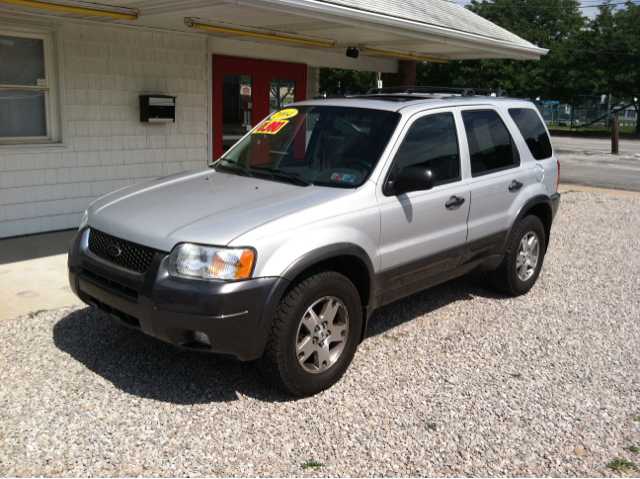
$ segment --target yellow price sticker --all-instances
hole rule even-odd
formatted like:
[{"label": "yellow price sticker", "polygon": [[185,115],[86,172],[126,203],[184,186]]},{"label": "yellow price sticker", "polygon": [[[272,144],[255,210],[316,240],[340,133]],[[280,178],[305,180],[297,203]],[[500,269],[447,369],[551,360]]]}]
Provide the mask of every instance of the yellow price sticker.
[{"label": "yellow price sticker", "polygon": [[273,120],[283,120],[291,118],[297,115],[298,111],[295,109],[286,109],[277,112],[272,115],[271,118]]},{"label": "yellow price sticker", "polygon": [[259,127],[253,131],[253,134],[269,134],[274,135],[280,131],[288,122],[283,120],[265,120]]}]

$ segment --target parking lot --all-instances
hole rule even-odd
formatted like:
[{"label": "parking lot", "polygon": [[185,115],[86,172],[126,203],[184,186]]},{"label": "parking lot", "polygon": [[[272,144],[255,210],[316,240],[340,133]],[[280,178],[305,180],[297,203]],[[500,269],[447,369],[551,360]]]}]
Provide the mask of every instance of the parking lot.
[{"label": "parking lot", "polygon": [[[640,454],[623,449],[640,443],[640,413],[640,198],[570,193],[563,195],[543,270],[536,286],[525,296],[510,299],[485,288],[483,274],[475,273],[389,305],[374,313],[369,331],[344,379],[333,388],[312,398],[294,399],[276,391],[262,381],[255,365],[197,353],[182,352],[113,322],[98,312],[82,307],[65,307],[0,322],[0,474],[7,476],[582,476],[620,476],[606,465],[618,457],[640,464]],[[640,477],[639,472],[631,470],[622,477]]]}]

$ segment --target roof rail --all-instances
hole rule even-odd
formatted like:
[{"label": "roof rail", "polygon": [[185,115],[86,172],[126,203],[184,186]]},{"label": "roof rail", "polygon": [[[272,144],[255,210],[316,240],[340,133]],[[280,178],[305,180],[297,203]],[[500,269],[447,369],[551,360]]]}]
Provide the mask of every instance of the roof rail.
[{"label": "roof rail", "polygon": [[482,96],[508,97],[507,91],[501,88],[497,89],[464,88],[452,87],[425,86],[401,86],[397,87],[372,88],[366,94],[391,94],[396,93],[415,94],[444,94],[449,93],[453,95],[458,94],[464,97],[472,97],[477,95]]}]

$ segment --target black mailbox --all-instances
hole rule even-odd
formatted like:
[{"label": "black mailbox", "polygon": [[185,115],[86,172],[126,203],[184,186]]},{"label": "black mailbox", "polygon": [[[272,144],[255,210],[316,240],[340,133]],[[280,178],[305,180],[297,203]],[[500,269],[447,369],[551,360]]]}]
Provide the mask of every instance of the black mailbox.
[{"label": "black mailbox", "polygon": [[175,109],[176,97],[164,95],[139,95],[140,105],[140,122],[171,122],[175,123]]}]

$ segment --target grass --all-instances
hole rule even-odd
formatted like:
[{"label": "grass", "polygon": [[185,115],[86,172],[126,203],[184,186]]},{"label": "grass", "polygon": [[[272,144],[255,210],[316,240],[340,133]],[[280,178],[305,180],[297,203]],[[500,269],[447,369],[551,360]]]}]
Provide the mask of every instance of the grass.
[{"label": "grass", "polygon": [[428,422],[427,421],[426,426],[427,430],[436,432],[437,430],[437,425],[436,423]]},{"label": "grass", "polygon": [[617,472],[626,472],[630,469],[635,469],[637,472],[638,467],[632,462],[625,459],[617,458],[606,466]]},{"label": "grass", "polygon": [[323,463],[318,462],[314,460],[310,460],[306,462],[301,464],[302,469],[304,470],[312,468],[316,470],[320,470],[324,465]]},{"label": "grass", "polygon": [[637,414],[633,413],[631,414],[632,420],[636,421],[640,421],[640,414]]},{"label": "grass", "polygon": [[[584,137],[600,137],[611,138],[611,131],[602,126],[596,127],[597,126],[584,127],[577,129],[575,127],[570,131],[569,127],[559,127],[556,125],[547,125],[552,136],[561,136]],[[633,139],[638,137],[633,132],[635,127],[631,126],[621,126],[619,129],[619,138]]]},{"label": "grass", "polygon": [[36,317],[40,314],[48,311],[46,310],[37,310],[39,311],[31,312],[29,313],[29,317],[32,319]]},{"label": "grass", "polygon": [[627,450],[634,453],[638,453],[640,450],[640,448],[634,445],[630,445],[632,446],[624,447],[622,448],[626,450]]},{"label": "grass", "polygon": [[515,378],[520,379],[522,377],[520,373],[513,373],[515,374],[511,374],[509,375]]}]

